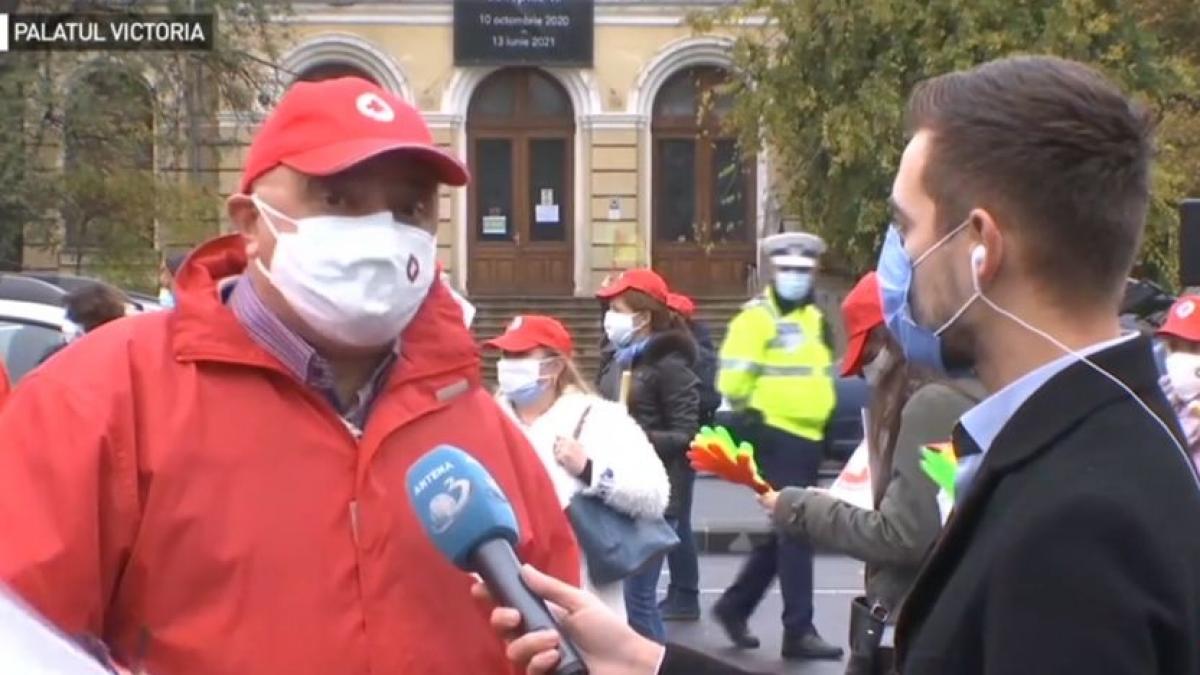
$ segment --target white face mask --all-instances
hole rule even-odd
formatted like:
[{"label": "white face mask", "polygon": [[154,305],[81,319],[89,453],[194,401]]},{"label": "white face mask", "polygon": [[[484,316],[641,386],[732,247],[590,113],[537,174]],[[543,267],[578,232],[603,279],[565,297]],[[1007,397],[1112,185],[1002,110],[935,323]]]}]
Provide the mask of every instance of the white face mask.
[{"label": "white face mask", "polygon": [[610,309],[605,314],[603,322],[604,330],[608,339],[618,347],[626,346],[631,340],[639,327],[636,322],[636,315],[618,312]]},{"label": "white face mask", "polygon": [[535,398],[544,391],[541,383],[548,382],[549,378],[542,375],[543,359],[533,358],[502,358],[497,361],[497,377],[500,391],[518,404],[526,403],[530,398]]},{"label": "white face mask", "polygon": [[[354,347],[379,347],[397,339],[419,309],[435,278],[436,242],[434,236],[420,228],[398,221],[387,211],[357,217],[329,215],[295,219],[285,215],[252,194],[255,203],[276,240],[269,271],[259,257],[255,262],[302,320],[328,340]],[[281,232],[273,221],[274,217],[294,223],[296,232]]]},{"label": "white face mask", "polygon": [[1200,396],[1200,355],[1183,352],[1174,352],[1167,355],[1166,363],[1167,372],[1172,386],[1181,399],[1187,401]]}]

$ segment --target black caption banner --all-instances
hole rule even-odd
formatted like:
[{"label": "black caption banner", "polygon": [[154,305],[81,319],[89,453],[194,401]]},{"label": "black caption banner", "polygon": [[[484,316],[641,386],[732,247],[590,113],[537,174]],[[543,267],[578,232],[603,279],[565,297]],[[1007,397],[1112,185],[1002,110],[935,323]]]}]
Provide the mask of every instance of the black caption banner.
[{"label": "black caption banner", "polygon": [[209,14],[0,14],[0,51],[194,51],[211,50],[215,42],[216,16]]}]

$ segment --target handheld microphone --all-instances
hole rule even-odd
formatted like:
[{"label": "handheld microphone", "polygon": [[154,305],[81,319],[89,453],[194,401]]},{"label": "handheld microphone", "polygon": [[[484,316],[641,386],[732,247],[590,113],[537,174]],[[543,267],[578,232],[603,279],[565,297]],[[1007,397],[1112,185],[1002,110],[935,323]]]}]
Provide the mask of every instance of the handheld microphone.
[{"label": "handheld microphone", "polygon": [[417,518],[436,547],[460,569],[478,573],[490,591],[503,605],[520,611],[525,632],[552,630],[559,634],[560,659],[555,672],[559,675],[586,675],[587,669],[577,649],[562,632],[544,602],[525,585],[519,574],[520,564],[513,548],[519,540],[519,527],[509,500],[484,466],[461,449],[447,445],[441,445],[428,452],[409,468],[406,476],[409,498]]}]

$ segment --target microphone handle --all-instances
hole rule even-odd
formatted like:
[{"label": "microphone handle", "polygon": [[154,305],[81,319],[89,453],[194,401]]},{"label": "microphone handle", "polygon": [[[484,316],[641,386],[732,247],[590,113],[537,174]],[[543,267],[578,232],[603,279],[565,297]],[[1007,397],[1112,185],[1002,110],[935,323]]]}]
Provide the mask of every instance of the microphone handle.
[{"label": "microphone handle", "polygon": [[578,650],[560,628],[543,600],[532,592],[520,577],[520,563],[511,545],[505,539],[495,538],[483,542],[471,552],[469,564],[483,579],[486,586],[501,605],[517,609],[523,620],[524,633],[553,629],[559,636],[560,659],[555,671],[556,675],[587,675],[588,670]]}]

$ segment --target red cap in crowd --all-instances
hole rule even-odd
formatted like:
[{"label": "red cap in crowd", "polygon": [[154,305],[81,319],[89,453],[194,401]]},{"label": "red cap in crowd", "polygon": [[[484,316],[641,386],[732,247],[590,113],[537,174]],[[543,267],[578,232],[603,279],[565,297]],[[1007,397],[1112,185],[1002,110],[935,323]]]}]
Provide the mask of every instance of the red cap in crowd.
[{"label": "red cap in crowd", "polygon": [[878,282],[876,272],[870,272],[859,280],[843,301],[841,308],[844,324],[849,338],[846,352],[843,361],[841,375],[845,377],[859,374],[863,365],[863,357],[870,332],[884,322]]},{"label": "red cap in crowd", "polygon": [[626,271],[610,283],[597,291],[596,296],[603,300],[609,300],[629,290],[637,290],[651,297],[665,305],[669,304],[669,290],[665,280],[652,270],[647,268],[638,268]]},{"label": "red cap in crowd", "polygon": [[568,357],[573,356],[573,342],[570,333],[562,323],[551,317],[543,315],[522,315],[514,318],[503,334],[486,342],[484,345],[511,353],[524,353],[540,347],[548,348]]},{"label": "red cap in crowd", "polygon": [[672,310],[686,318],[691,319],[695,312],[696,307],[694,301],[689,297],[685,295],[676,293],[669,293],[666,304]]},{"label": "red cap in crowd", "polygon": [[394,95],[367,80],[354,77],[343,77],[315,82],[298,82],[289,88],[257,133],[250,146],[239,188],[242,193],[248,193],[253,182],[266,172],[281,164],[307,175],[325,176],[337,173],[388,151],[403,150],[428,160],[438,173],[439,182],[457,187],[468,182],[469,174],[460,161],[437,146],[423,118],[417,110]]},{"label": "red cap in crowd", "polygon": [[1170,308],[1167,319],[1157,333],[1159,335],[1171,336],[1194,342],[1200,342],[1200,296],[1183,296]]}]

